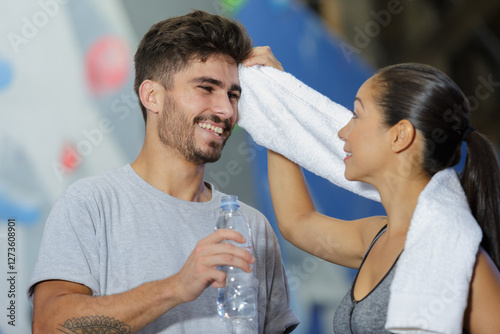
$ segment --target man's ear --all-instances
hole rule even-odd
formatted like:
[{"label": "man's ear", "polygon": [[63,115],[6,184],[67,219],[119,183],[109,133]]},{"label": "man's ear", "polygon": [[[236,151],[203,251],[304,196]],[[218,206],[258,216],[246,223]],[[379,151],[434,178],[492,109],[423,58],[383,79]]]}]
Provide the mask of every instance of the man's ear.
[{"label": "man's ear", "polygon": [[391,146],[393,151],[397,153],[401,152],[405,150],[411,146],[415,139],[416,131],[414,127],[410,121],[406,119],[402,120],[392,127],[391,131],[392,139]]},{"label": "man's ear", "polygon": [[165,88],[157,82],[150,80],[146,80],[142,82],[139,88],[139,95],[142,103],[148,112],[152,112],[156,115],[160,111],[163,105],[164,95]]}]

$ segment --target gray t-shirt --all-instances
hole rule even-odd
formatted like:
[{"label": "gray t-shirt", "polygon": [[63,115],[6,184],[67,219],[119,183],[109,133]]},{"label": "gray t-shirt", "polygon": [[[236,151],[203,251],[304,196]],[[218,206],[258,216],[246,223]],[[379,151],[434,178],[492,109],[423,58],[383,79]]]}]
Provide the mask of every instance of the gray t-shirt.
[{"label": "gray t-shirt", "polygon": [[[208,202],[193,202],[177,199],[151,186],[136,174],[129,164],[121,168],[75,182],[59,198],[53,208],[47,221],[35,269],[29,284],[30,298],[33,285],[40,281],[57,279],[80,283],[90,288],[95,296],[111,295],[129,290],[144,283],[165,278],[179,272],[198,241],[212,233],[218,217],[221,198],[224,194],[212,188],[212,199]],[[290,307],[288,286],[277,239],[267,220],[261,213],[241,202],[240,210],[251,227],[256,270],[256,277],[259,281],[259,333],[282,333],[288,328],[297,325],[298,321]],[[217,290],[209,286],[195,301],[177,306],[144,328],[140,333],[227,333],[226,329],[218,316],[216,304]]]}]

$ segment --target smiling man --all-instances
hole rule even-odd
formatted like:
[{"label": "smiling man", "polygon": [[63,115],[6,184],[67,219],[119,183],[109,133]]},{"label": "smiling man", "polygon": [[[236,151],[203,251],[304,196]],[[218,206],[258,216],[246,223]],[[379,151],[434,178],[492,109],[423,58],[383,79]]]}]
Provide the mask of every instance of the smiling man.
[{"label": "smiling man", "polygon": [[223,333],[227,331],[217,313],[217,289],[225,284],[225,274],[216,267],[229,264],[250,272],[254,266],[259,285],[258,302],[259,333],[290,333],[299,323],[289,306],[288,287],[277,240],[266,218],[256,210],[242,203],[241,210],[251,227],[255,259],[245,250],[230,244],[220,244],[225,238],[244,243],[243,237],[237,232],[223,229],[214,231],[222,193],[203,180],[206,163],[217,161],[238,117],[237,108],[241,92],[237,66],[245,59],[251,63],[281,67],[268,48],[252,48],[250,38],[240,24],[222,17],[196,11],[185,16],[168,19],[153,26],[140,43],[135,57],[136,73],[135,87],[146,124],[146,133],[143,148],[133,163],[103,174],[81,180],[70,186],[57,201],[47,221],[37,263],[30,284],[29,294],[33,299],[33,333],[80,333],[85,332],[140,333]]}]

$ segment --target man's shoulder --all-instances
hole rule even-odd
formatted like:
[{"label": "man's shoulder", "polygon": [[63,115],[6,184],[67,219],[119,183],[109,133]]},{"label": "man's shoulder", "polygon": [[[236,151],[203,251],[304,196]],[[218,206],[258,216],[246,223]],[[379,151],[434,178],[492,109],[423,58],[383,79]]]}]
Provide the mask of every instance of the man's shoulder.
[{"label": "man's shoulder", "polygon": [[95,194],[97,192],[105,191],[115,189],[117,185],[124,183],[126,170],[126,166],[122,167],[116,168],[91,176],[87,176],[80,179],[69,185],[66,189],[63,194],[73,196],[80,197],[84,197]]},{"label": "man's shoulder", "polygon": [[248,204],[240,201],[240,210],[246,213],[254,216],[259,217],[265,218],[265,217],[259,210]]}]

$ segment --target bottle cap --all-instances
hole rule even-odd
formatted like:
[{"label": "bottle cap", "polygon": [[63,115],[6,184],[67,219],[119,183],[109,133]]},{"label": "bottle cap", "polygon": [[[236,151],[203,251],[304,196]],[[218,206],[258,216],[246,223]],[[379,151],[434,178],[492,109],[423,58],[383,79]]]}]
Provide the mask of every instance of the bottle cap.
[{"label": "bottle cap", "polygon": [[221,200],[221,208],[224,209],[234,209],[239,207],[238,196],[236,195],[225,195],[227,196],[223,196]]}]

